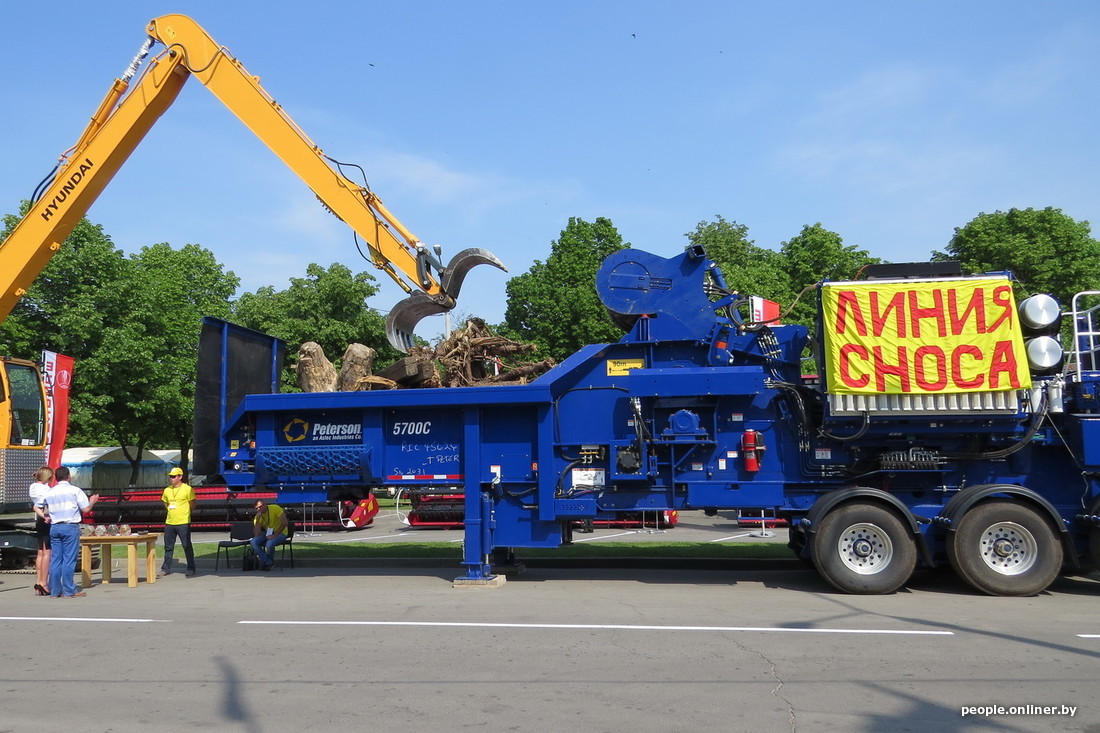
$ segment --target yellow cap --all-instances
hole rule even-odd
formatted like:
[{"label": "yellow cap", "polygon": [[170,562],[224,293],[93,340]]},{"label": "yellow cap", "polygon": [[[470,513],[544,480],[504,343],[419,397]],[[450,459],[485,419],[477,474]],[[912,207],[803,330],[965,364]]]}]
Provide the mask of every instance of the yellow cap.
[{"label": "yellow cap", "polygon": [[170,470],[168,474],[170,476],[181,476],[184,474],[181,468],[175,467]]}]

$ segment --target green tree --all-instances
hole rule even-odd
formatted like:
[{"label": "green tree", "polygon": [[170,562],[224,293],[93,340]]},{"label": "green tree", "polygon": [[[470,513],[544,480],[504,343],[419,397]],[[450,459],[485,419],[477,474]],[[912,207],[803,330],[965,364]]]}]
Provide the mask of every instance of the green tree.
[{"label": "green tree", "polygon": [[[239,281],[232,273],[225,273],[209,251],[192,244],[176,251],[166,244],[152,245],[127,259],[100,226],[82,219],[0,328],[0,351],[33,359],[45,348],[75,357],[68,443],[79,445],[118,445],[125,448],[176,445],[187,456],[192,432],[195,365],[200,318],[204,315],[229,315],[228,303]],[[131,482],[135,481],[142,450],[129,454],[133,467]],[[6,238],[19,219],[11,215],[4,219]]]},{"label": "green tree", "polygon": [[[118,286],[126,265],[122,251],[116,248],[101,226],[82,218],[55,256],[49,261],[7,318],[0,326],[0,354],[37,359],[42,349],[59,351],[83,360],[100,345],[104,326],[118,319],[125,306],[126,296]],[[16,216],[5,216],[2,239],[6,239],[21,218]]]},{"label": "green tree", "polygon": [[536,343],[543,353],[560,361],[586,344],[616,341],[622,336],[622,330],[614,324],[598,296],[595,285],[595,275],[604,258],[614,252],[628,247],[609,219],[599,217],[592,223],[572,216],[557,240],[551,243],[551,253],[545,262],[536,260],[528,271],[510,279],[506,285],[507,304],[503,331],[513,338]]},{"label": "green tree", "polygon": [[[328,269],[311,262],[304,278],[291,278],[290,285],[286,290],[278,291],[272,286],[261,287],[254,292],[242,294],[233,305],[233,320],[240,325],[270,334],[287,341],[289,353],[295,353],[303,342],[316,341],[324,350],[327,357],[337,365],[349,344],[360,343],[375,349],[377,364],[388,364],[402,356],[389,343],[385,335],[385,320],[379,312],[367,305],[367,299],[379,292],[375,278],[367,272],[354,273],[344,265],[335,262]],[[289,367],[283,374],[284,387],[293,388],[297,381]]]},{"label": "green tree", "polygon": [[201,320],[205,315],[228,319],[231,301],[240,280],[232,271],[226,271],[210,251],[195,244],[189,244],[177,250],[164,242],[144,248],[131,258],[130,276],[133,297],[133,321],[145,323],[148,348],[156,349],[148,368],[153,377],[150,399],[156,411],[150,438],[154,445],[173,445],[181,450],[181,468],[187,471],[188,452],[192,446],[198,344]]},{"label": "green tree", "polygon": [[1100,242],[1093,238],[1088,221],[1076,221],[1057,208],[1048,207],[1044,209],[1010,209],[1006,212],[983,213],[961,228],[957,228],[945,252],[933,252],[934,260],[958,259],[968,274],[1007,269],[1013,272],[1028,293],[1043,292],[1054,295],[1067,309],[1075,292],[1100,288]]},{"label": "green tree", "polygon": [[853,245],[845,245],[840,235],[826,229],[819,223],[804,226],[800,233],[782,244],[780,252],[784,269],[788,277],[790,292],[783,302],[785,308],[798,299],[791,312],[783,321],[812,326],[816,317],[815,294],[804,289],[824,279],[846,279],[855,277],[865,265],[882,262],[879,258],[873,257],[866,251]]},{"label": "green tree", "polygon": [[[9,316],[0,326],[0,353],[34,359],[45,349],[69,355],[75,358],[73,381],[70,396],[69,444],[98,445],[111,444],[112,438],[99,418],[104,401],[98,392],[100,385],[90,369],[92,359],[104,346],[107,330],[125,321],[128,297],[122,282],[127,265],[125,257],[99,225],[92,224],[85,218],[78,223],[57,253],[47,264]],[[3,237],[8,236],[21,217],[5,216]]]},{"label": "green tree", "polygon": [[684,234],[692,244],[702,246],[709,257],[720,266],[729,289],[745,296],[756,295],[781,302],[786,300],[790,288],[789,279],[784,271],[783,259],[779,253],[756,245],[748,236],[748,227],[718,216],[715,222],[700,222],[694,231]]},{"label": "green tree", "polygon": [[173,445],[181,450],[181,464],[185,471],[192,438],[197,353],[201,316],[228,316],[230,299],[239,281],[232,272],[225,272],[210,251],[193,244],[177,250],[165,243],[146,247],[130,257],[116,286],[126,297],[123,315],[103,327],[101,344],[82,360],[78,379],[88,388],[80,408],[97,434],[109,436],[110,443],[122,446],[132,468],[130,483],[136,482],[143,450],[150,447]]}]

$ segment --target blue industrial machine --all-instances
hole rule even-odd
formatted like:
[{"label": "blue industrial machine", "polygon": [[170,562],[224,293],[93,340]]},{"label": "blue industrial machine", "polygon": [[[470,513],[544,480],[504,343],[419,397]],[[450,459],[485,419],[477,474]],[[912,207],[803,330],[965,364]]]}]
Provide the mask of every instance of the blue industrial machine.
[{"label": "blue industrial machine", "polygon": [[[836,588],[852,593],[887,593],[904,585],[916,568],[949,564],[972,586],[989,594],[1026,595],[1044,590],[1065,568],[1082,570],[1099,561],[1100,375],[1091,310],[1074,301],[1074,342],[1065,359],[1058,338],[1061,310],[1051,297],[1037,296],[1016,304],[1007,274],[962,278],[933,267],[872,273],[872,279],[820,284],[816,329],[751,319],[740,294],[728,292],[720,270],[695,246],[670,259],[627,248],[608,257],[596,277],[600,298],[627,332],[619,342],[587,346],[527,385],[344,393],[242,394],[229,375],[207,373],[219,414],[207,413],[207,444],[215,448],[205,472],[223,476],[230,489],[273,491],[298,501],[352,500],[385,487],[437,487],[462,492],[465,504],[464,582],[486,582],[517,548],[554,547],[569,542],[574,523],[627,511],[761,509],[790,521],[790,546]],[[212,320],[205,325],[218,352],[212,363],[233,365],[232,340],[249,345],[265,337]],[[281,344],[273,340],[249,361],[262,365],[255,386],[275,384]],[[814,358],[813,376],[803,375],[802,363]]]}]

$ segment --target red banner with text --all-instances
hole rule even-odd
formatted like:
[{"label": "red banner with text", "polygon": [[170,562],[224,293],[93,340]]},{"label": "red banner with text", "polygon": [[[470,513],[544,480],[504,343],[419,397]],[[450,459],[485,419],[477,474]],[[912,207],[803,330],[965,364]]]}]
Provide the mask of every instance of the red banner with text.
[{"label": "red banner with text", "polygon": [[43,351],[43,373],[47,388],[47,406],[49,433],[47,444],[47,464],[55,469],[61,465],[61,459],[66,440],[69,422],[69,397],[74,361],[72,357],[48,351]]}]

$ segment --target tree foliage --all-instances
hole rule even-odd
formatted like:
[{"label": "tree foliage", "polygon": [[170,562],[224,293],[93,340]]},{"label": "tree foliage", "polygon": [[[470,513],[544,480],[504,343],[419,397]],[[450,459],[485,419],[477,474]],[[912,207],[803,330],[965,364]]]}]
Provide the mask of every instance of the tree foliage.
[{"label": "tree foliage", "polygon": [[192,441],[198,338],[202,316],[228,318],[230,301],[240,281],[232,272],[226,272],[210,251],[192,243],[176,250],[164,242],[144,248],[130,259],[129,279],[132,308],[131,322],[143,324],[144,338],[134,346],[152,349],[152,363],[146,365],[152,378],[147,402],[155,413],[154,430],[148,434],[152,445],[172,445],[179,446],[184,469]]},{"label": "tree foliage", "polygon": [[1057,208],[1048,207],[1044,209],[1010,209],[1006,212],[982,213],[963,227],[957,229],[945,252],[934,252],[934,259],[958,259],[968,274],[1008,269],[1013,272],[1027,291],[1050,293],[1068,307],[1074,293],[1100,288],[1100,242],[1093,238],[1088,221],[1076,221]]},{"label": "tree foliage", "polygon": [[787,275],[789,286],[788,296],[783,302],[784,307],[795,305],[783,322],[811,325],[815,317],[815,294],[806,289],[825,279],[853,279],[865,265],[882,262],[879,258],[873,257],[866,251],[853,245],[845,245],[840,235],[826,229],[819,223],[804,226],[800,233],[782,244],[780,252],[782,265]]},{"label": "tree foliage", "polygon": [[694,231],[684,234],[692,245],[702,245],[710,259],[714,260],[721,268],[729,289],[746,296],[757,295],[784,303],[790,290],[790,282],[784,268],[781,255],[774,251],[758,246],[748,236],[748,227],[718,216],[715,222],[699,222]]},{"label": "tree foliage", "polygon": [[[9,317],[0,324],[0,354],[36,359],[44,348],[84,359],[97,349],[102,342],[104,327],[120,318],[125,309],[126,296],[117,285],[126,266],[125,257],[100,226],[82,219],[58,251],[28,288],[28,292],[16,305]],[[4,216],[3,240],[7,238],[21,217]]]},{"label": "tree foliage", "polygon": [[509,280],[506,286],[507,301],[504,331],[512,338],[536,343],[544,354],[560,361],[586,344],[619,340],[623,331],[613,323],[596,292],[595,276],[601,261],[610,254],[627,247],[610,219],[598,218],[592,223],[573,216],[556,241],[551,242],[551,253],[545,262],[536,260],[528,271]]},{"label": "tree foliage", "polygon": [[[123,254],[99,226],[82,219],[57,253],[47,264],[9,316],[0,326],[0,353],[37,360],[42,350],[52,350],[75,357],[74,380],[71,388],[70,443],[87,445],[110,444],[111,439],[104,430],[105,420],[100,417],[107,403],[100,393],[100,386],[90,370],[93,360],[105,347],[108,329],[125,320],[126,298],[121,283],[127,263]],[[5,239],[19,221],[19,217],[9,216],[5,218]]]},{"label": "tree foliage", "polygon": [[[291,353],[295,353],[302,342],[313,341],[320,344],[328,358],[337,364],[350,343],[360,343],[376,349],[376,363],[387,364],[402,356],[389,343],[385,335],[385,320],[379,312],[367,305],[367,299],[378,292],[375,278],[367,272],[354,273],[346,266],[335,262],[327,269],[317,264],[309,264],[304,278],[291,278],[289,288],[279,291],[271,286],[262,287],[252,293],[243,293],[233,306],[233,320],[240,325],[261,331],[285,340]],[[283,378],[285,388],[293,388],[297,381],[289,367]]]},{"label": "tree foliage", "polygon": [[[195,366],[200,319],[204,315],[226,316],[239,279],[222,268],[211,252],[193,244],[176,250],[165,244],[152,245],[127,259],[101,227],[82,219],[0,328],[0,351],[33,359],[46,349],[74,356],[74,377],[70,397],[70,445],[114,445],[139,449],[127,453],[133,465],[131,481],[135,481],[142,448],[171,445],[179,447],[185,459],[192,435]],[[5,218],[5,237],[19,220],[15,217]]]}]

